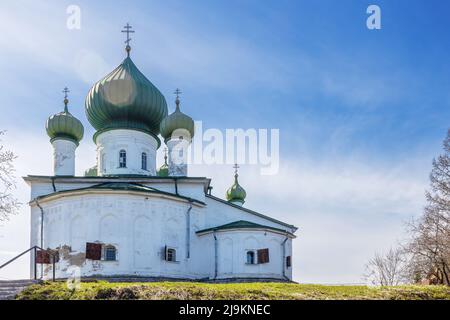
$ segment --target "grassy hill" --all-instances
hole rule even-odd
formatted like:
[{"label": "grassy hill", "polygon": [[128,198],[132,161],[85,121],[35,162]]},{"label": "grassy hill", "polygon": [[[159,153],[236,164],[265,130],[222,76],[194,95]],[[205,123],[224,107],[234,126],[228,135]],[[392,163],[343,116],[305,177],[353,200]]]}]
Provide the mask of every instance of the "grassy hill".
[{"label": "grassy hill", "polygon": [[83,282],[78,290],[69,290],[64,282],[45,282],[39,285],[34,285],[24,290],[17,298],[25,300],[32,299],[109,299],[113,300],[120,299],[155,299],[159,300],[168,299],[192,299],[196,300],[235,299],[239,300],[294,299],[300,300],[307,299],[442,299],[450,300],[450,287],[438,286],[408,286],[386,287],[344,286],[311,285],[287,283],[248,283],[226,284],[214,284],[183,282],[121,283],[112,283],[101,281],[94,282]]}]

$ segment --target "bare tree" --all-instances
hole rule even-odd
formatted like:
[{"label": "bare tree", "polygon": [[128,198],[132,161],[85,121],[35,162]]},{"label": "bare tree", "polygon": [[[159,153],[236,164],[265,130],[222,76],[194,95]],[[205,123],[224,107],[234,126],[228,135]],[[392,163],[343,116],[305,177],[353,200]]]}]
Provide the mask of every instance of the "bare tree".
[{"label": "bare tree", "polygon": [[406,260],[405,256],[400,248],[391,249],[385,254],[376,253],[372,259],[370,259],[366,266],[366,273],[364,276],[365,280],[374,285],[385,286],[391,286],[398,285],[406,281]]},{"label": "bare tree", "polygon": [[432,161],[432,171],[430,175],[430,190],[426,192],[426,197],[427,203],[423,215],[418,219],[412,221],[409,225],[409,230],[412,235],[410,242],[405,246],[405,250],[411,255],[411,259],[410,272],[413,279],[422,281],[427,279],[429,283],[442,284],[450,285],[450,129],[444,142],[444,153]]},{"label": "bare tree", "polygon": [[[20,204],[17,200],[12,193],[12,191],[15,187],[15,182],[13,161],[16,157],[14,153],[8,150],[5,150],[3,145],[0,145],[0,221],[8,220],[9,216],[17,213]],[[4,131],[0,131],[0,135],[4,135]]]}]

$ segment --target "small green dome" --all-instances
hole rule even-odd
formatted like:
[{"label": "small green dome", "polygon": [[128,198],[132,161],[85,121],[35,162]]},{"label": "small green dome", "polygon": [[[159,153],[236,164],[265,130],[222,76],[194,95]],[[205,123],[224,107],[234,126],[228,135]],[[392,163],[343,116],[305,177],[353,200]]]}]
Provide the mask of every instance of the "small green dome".
[{"label": "small green dome", "polygon": [[78,144],[81,140],[83,138],[84,130],[82,123],[69,112],[67,106],[68,101],[66,97],[65,101],[64,99],[65,105],[64,111],[56,114],[49,117],[46,123],[46,130],[48,135],[52,140],[58,138],[64,138],[72,140]]},{"label": "small green dome", "polygon": [[94,177],[98,176],[97,170],[98,172],[97,165],[96,165],[92,167],[86,170],[85,169],[84,176],[87,177]]},{"label": "small green dome", "polygon": [[167,164],[163,164],[158,171],[158,176],[163,177],[168,177],[169,175],[169,168]]},{"label": "small green dome", "polygon": [[246,192],[243,187],[240,186],[238,182],[238,175],[236,172],[235,176],[235,180],[233,185],[227,190],[226,195],[226,199],[230,202],[235,202],[233,201],[244,203],[245,201],[246,196]]},{"label": "small green dome", "polygon": [[85,107],[87,117],[92,126],[98,131],[102,131],[112,129],[133,129],[140,130],[157,135],[159,131],[161,120],[165,118],[168,113],[166,101],[162,94],[138,69],[133,62],[128,56],[117,68],[104,78],[97,82],[90,90],[86,98]]},{"label": "small green dome", "polygon": [[158,176],[163,177],[168,177],[169,175],[169,167],[167,163],[167,153],[164,158],[165,160],[164,164],[162,165],[158,171]]},{"label": "small green dome", "polygon": [[188,131],[192,139],[194,135],[194,122],[192,118],[185,114],[181,112],[179,107],[180,101],[177,95],[176,102],[176,110],[171,114],[162,120],[160,127],[160,131],[162,136],[164,137],[165,141],[169,140],[175,130],[179,129],[183,129]]}]

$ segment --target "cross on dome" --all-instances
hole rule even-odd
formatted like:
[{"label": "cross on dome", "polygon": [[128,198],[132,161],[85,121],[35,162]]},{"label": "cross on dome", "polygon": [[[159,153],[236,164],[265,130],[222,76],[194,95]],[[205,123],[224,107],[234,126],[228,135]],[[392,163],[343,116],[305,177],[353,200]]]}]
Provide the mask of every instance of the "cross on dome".
[{"label": "cross on dome", "polygon": [[128,57],[130,54],[131,48],[130,43],[132,39],[130,37],[130,33],[135,33],[135,31],[130,29],[132,29],[132,27],[128,22],[124,28],[125,30],[120,31],[127,34],[127,38],[125,42],[127,44],[126,49]]},{"label": "cross on dome", "polygon": [[238,170],[240,167],[236,162],[233,167],[235,170],[235,174],[237,177],[238,173]]},{"label": "cross on dome", "polygon": [[62,92],[64,93],[64,98],[65,112],[69,111],[67,106],[69,101],[68,98],[68,93],[71,91],[66,87],[65,87]]},{"label": "cross on dome", "polygon": [[180,99],[179,100],[179,95],[182,93],[180,89],[178,87],[174,92],[174,93],[176,96],[176,101],[175,99],[176,104],[176,108],[179,109]]}]

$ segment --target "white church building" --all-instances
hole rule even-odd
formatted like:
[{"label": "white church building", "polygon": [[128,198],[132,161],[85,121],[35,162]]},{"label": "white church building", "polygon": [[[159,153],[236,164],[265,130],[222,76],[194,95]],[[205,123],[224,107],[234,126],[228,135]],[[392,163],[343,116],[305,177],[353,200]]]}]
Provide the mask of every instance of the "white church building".
[{"label": "white church building", "polygon": [[[84,129],[82,123],[69,112],[67,92],[64,101],[64,110],[48,118],[46,127],[54,152],[54,172],[52,176],[30,175],[24,178],[31,188],[31,245],[47,250],[40,253],[39,264],[30,263],[31,275],[35,273],[45,279],[51,278],[54,271],[56,278],[68,278],[76,269],[82,277],[150,277],[174,279],[215,280],[262,279],[292,281],[292,241],[295,237],[296,227],[245,207],[246,191],[239,185],[237,169],[233,184],[222,199],[211,194],[211,180],[205,177],[193,177],[188,175],[187,154],[186,149],[195,133],[193,119],[180,111],[179,91],[176,90],[175,111],[169,115],[165,97],[138,69],[130,57],[131,48],[127,40],[127,56],[117,68],[93,85],[86,97],[85,108],[87,119],[96,131],[93,138],[97,148],[97,165],[86,171],[85,176],[75,176],[76,149],[83,137]],[[157,151],[161,152],[163,142],[168,148],[165,164],[157,170],[156,165]],[[47,251],[57,256],[54,266],[45,256]]]}]

